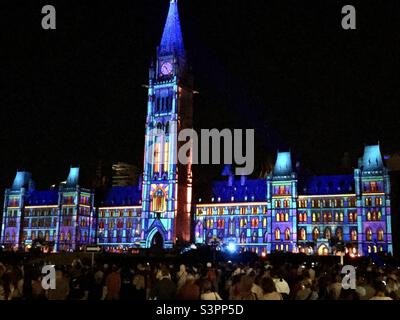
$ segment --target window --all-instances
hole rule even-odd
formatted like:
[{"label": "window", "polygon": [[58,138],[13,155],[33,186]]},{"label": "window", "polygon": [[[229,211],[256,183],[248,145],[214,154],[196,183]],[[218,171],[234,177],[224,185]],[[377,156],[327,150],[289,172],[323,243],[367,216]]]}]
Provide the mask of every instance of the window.
[{"label": "window", "polygon": [[305,228],[301,228],[299,234],[299,240],[306,240],[306,232]]},{"label": "window", "polygon": [[349,213],[348,214],[348,218],[349,222],[353,222],[354,221],[353,218],[353,213],[351,212]]},{"label": "window", "polygon": [[288,222],[289,220],[289,215],[287,212],[285,215],[285,221]]},{"label": "window", "polygon": [[258,236],[256,231],[254,231],[252,235],[252,242],[254,243],[258,242],[257,239],[258,241]]},{"label": "window", "polygon": [[327,228],[325,228],[324,234],[324,238],[329,240],[331,237],[331,230],[328,226]]},{"label": "window", "polygon": [[376,197],[375,200],[375,206],[382,206],[382,198],[380,197]]},{"label": "window", "polygon": [[240,242],[242,243],[246,243],[246,236],[244,232],[242,232],[240,236]]},{"label": "window", "polygon": [[371,213],[369,210],[367,213],[367,221],[371,221]]},{"label": "window", "polygon": [[365,201],[365,205],[368,206],[372,206],[372,199],[370,198],[366,198]]},{"label": "window", "polygon": [[288,227],[285,231],[285,239],[286,241],[290,240],[290,234],[291,236],[290,230]]},{"label": "window", "polygon": [[351,232],[351,241],[357,241],[357,231],[356,229],[352,229]]},{"label": "window", "polygon": [[383,229],[379,229],[378,232],[378,241],[384,241],[384,233]]},{"label": "window", "polygon": [[335,235],[336,233],[336,237],[338,238],[338,240],[342,241],[343,239],[343,231],[341,227],[337,227],[336,230]]},{"label": "window", "polygon": [[285,208],[288,208],[289,206],[289,201],[288,200],[284,200],[284,202],[283,203]]},{"label": "window", "polygon": [[241,214],[246,214],[246,209],[247,208],[243,207],[239,210],[241,210]]},{"label": "window", "polygon": [[154,151],[153,158],[153,171],[154,173],[158,173],[159,171],[159,166],[161,161],[160,157],[161,155],[160,150],[160,146],[159,137],[155,137]]},{"label": "window", "polygon": [[276,213],[276,221],[279,222],[280,222],[280,214],[278,213]]},{"label": "window", "polygon": [[164,166],[163,170],[166,172],[170,171],[168,170],[169,160],[169,145],[170,145],[168,141],[166,143],[165,141],[164,148],[164,158],[163,156],[164,162]]},{"label": "window", "polygon": [[230,219],[229,222],[229,231],[228,229],[229,235],[234,235],[235,233],[235,219]]},{"label": "window", "polygon": [[366,233],[366,240],[368,241],[372,241],[372,230],[369,228],[367,228]]},{"label": "window", "polygon": [[263,228],[266,228],[267,226],[267,218],[263,218]]},{"label": "window", "polygon": [[152,211],[157,212],[163,212],[166,210],[165,195],[163,191],[164,190],[159,189],[154,192],[154,193],[152,201]]},{"label": "window", "polygon": [[377,183],[375,182],[370,182],[370,191],[373,192],[377,192]]},{"label": "window", "polygon": [[281,235],[280,230],[278,227],[275,231],[275,240],[280,240],[281,239]]},{"label": "window", "polygon": [[253,228],[257,228],[258,226],[258,222],[259,222],[258,218],[252,218],[251,221],[251,225]]},{"label": "window", "polygon": [[281,201],[280,200],[276,200],[276,202],[275,203],[277,208],[280,208],[281,206]]}]

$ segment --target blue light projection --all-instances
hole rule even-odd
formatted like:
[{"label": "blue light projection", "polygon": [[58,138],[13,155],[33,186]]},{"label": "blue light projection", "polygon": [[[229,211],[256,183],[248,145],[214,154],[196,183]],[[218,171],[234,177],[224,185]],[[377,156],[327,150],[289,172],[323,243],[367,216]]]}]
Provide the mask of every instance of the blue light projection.
[{"label": "blue light projection", "polygon": [[160,45],[159,50],[159,54],[171,54],[175,53],[180,56],[184,56],[185,54],[184,46],[179,15],[178,8],[177,0],[171,0],[170,6]]}]

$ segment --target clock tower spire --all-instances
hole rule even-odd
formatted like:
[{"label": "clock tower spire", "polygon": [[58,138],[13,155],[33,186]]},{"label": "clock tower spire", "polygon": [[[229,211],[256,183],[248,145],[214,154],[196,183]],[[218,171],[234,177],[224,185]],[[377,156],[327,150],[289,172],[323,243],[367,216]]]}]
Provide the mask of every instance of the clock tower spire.
[{"label": "clock tower spire", "polygon": [[158,48],[156,62],[150,69],[146,125],[144,166],[142,196],[142,247],[161,246],[165,248],[170,248],[178,241],[190,241],[192,185],[191,154],[184,164],[178,163],[178,151],[180,144],[177,139],[181,129],[192,128],[192,117],[193,83],[192,78],[188,71],[180,21],[177,0],[171,0],[169,10],[160,44]]}]

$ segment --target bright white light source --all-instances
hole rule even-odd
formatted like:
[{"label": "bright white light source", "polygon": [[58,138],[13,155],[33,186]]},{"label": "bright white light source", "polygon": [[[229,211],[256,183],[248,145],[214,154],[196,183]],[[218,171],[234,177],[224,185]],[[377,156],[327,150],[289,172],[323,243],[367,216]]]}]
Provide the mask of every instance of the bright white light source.
[{"label": "bright white light source", "polygon": [[236,251],[236,245],[232,242],[231,241],[228,245],[228,247],[227,247],[230,252],[232,253]]}]

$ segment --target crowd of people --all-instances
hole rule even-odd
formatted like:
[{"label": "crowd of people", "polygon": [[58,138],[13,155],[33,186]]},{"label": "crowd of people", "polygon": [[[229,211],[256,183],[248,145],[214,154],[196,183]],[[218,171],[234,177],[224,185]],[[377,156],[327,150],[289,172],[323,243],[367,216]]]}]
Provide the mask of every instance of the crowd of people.
[{"label": "crowd of people", "polygon": [[209,262],[191,265],[173,265],[158,263],[117,264],[112,262],[93,264],[75,258],[71,265],[56,265],[56,274],[55,289],[45,290],[42,284],[43,276],[41,272],[44,263],[0,263],[0,300],[161,300],[359,300],[400,300],[400,273],[398,268],[388,267],[380,267],[372,263],[356,268],[356,288],[344,288],[340,265],[318,263],[304,264],[285,263],[278,265],[273,265],[267,261],[260,261],[249,264],[238,264],[230,262],[216,263]]}]

